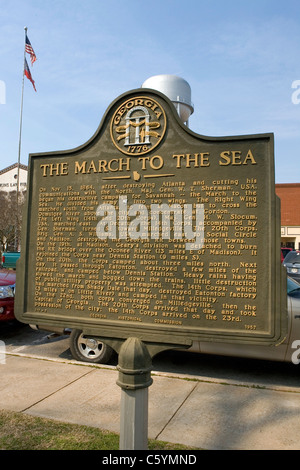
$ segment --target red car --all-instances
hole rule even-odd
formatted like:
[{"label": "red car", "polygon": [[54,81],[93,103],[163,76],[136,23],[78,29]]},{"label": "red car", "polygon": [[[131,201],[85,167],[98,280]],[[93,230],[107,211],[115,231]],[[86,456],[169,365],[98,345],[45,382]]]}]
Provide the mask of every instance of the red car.
[{"label": "red car", "polygon": [[291,251],[292,251],[292,248],[282,247],[281,248],[281,261],[282,263],[284,259],[287,254]]},{"label": "red car", "polygon": [[15,320],[14,311],[14,297],[16,277],[16,271],[12,270],[0,269],[0,321]]}]

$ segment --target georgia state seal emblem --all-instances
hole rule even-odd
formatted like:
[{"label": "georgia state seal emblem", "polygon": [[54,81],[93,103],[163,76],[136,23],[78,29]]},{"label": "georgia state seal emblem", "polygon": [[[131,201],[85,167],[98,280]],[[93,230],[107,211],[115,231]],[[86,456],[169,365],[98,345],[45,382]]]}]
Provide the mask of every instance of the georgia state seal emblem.
[{"label": "georgia state seal emblem", "polygon": [[122,153],[129,155],[143,155],[154,149],[161,142],[166,130],[166,116],[162,107],[158,102],[151,98],[143,96],[138,96],[126,100],[119,106],[112,117],[110,130],[113,143]]}]

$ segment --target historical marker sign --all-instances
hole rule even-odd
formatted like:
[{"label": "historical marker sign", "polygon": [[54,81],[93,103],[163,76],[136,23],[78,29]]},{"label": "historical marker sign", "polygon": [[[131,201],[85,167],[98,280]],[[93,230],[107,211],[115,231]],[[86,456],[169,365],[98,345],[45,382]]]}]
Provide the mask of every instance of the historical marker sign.
[{"label": "historical marker sign", "polygon": [[280,252],[280,207],[275,193],[273,134],[211,138],[196,134],[181,123],[171,102],[163,95],[152,90],[140,89],[126,93],[112,103],[95,135],[84,145],[73,150],[30,155],[28,178],[28,198],[22,242],[22,254],[18,268],[16,310],[17,316],[22,322],[82,329],[85,333],[103,337],[126,338],[134,336],[146,341],[181,344],[195,339],[273,344],[283,339],[286,326],[286,303],[285,280],[281,277]]}]

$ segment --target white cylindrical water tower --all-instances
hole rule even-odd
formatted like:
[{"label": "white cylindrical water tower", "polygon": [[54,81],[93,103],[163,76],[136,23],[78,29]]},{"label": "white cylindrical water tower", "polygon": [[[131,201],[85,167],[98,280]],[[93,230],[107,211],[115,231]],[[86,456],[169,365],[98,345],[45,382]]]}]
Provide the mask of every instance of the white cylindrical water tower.
[{"label": "white cylindrical water tower", "polygon": [[141,88],[148,88],[157,90],[166,95],[173,103],[177,111],[180,118],[188,125],[188,120],[190,116],[194,111],[193,105],[191,101],[191,90],[190,86],[187,81],[175,75],[164,74],[160,75],[153,76],[144,81]]}]

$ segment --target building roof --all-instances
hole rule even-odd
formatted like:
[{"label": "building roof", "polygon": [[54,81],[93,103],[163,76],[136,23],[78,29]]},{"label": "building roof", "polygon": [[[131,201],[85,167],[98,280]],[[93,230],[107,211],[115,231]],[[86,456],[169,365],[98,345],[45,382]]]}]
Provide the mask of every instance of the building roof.
[{"label": "building roof", "polygon": [[288,183],[284,184],[275,184],[275,191],[277,195],[281,201],[281,226],[300,226],[300,183]]},{"label": "building roof", "polygon": [[[15,168],[18,168],[18,163],[15,163],[15,164],[8,166],[10,167],[5,168],[2,170],[0,170],[0,175],[1,175]],[[26,170],[27,172],[28,168],[27,166],[23,164],[19,164],[20,169]]]}]

